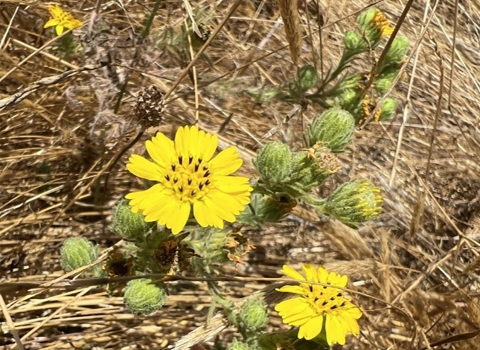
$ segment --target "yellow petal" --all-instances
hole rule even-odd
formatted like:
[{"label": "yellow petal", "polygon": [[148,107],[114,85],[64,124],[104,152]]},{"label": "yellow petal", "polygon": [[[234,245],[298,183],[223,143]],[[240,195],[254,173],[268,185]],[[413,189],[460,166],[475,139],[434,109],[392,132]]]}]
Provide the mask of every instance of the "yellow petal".
[{"label": "yellow petal", "polygon": [[299,339],[304,338],[307,340],[310,340],[316,337],[322,331],[323,325],[324,316],[317,316],[312,318],[304,324],[300,326],[298,336]]},{"label": "yellow petal", "polygon": [[56,26],[55,31],[56,29],[56,33],[58,36],[62,35],[62,34],[64,30],[64,26],[60,24]]},{"label": "yellow petal", "polygon": [[72,17],[70,20],[65,23],[65,27],[68,29],[74,29],[82,26],[83,23],[80,21]]},{"label": "yellow petal", "polygon": [[305,273],[306,279],[307,281],[319,283],[318,279],[317,270],[312,264],[303,264],[302,267],[303,272]]},{"label": "yellow petal", "polygon": [[299,281],[306,281],[304,276],[303,276],[289,265],[283,265],[282,271],[281,272],[286,276]]},{"label": "yellow petal", "polygon": [[295,326],[299,326],[306,323],[310,319],[314,316],[314,312],[309,306],[305,299],[300,297],[286,300],[281,302],[275,306],[275,309],[279,314],[282,318],[284,323]]},{"label": "yellow petal", "polygon": [[158,133],[156,136],[146,142],[147,151],[151,158],[159,165],[163,168],[169,168],[173,162],[177,160],[177,155],[174,148],[174,143],[169,139],[162,133]]},{"label": "yellow petal", "polygon": [[336,316],[334,316],[327,314],[325,322],[326,332],[327,343],[330,345],[337,343],[341,345],[345,345],[345,340],[346,332],[343,326]]},{"label": "yellow petal", "polygon": [[48,28],[53,26],[57,26],[59,23],[57,19],[51,18],[53,19],[49,19],[44,26],[44,28]]},{"label": "yellow petal", "polygon": [[218,146],[218,136],[207,133],[202,130],[200,130],[198,134],[198,143],[196,146],[199,151],[198,155],[202,157],[202,160],[207,162],[211,159],[215,152]]},{"label": "yellow petal", "polygon": [[167,224],[167,227],[172,229],[172,234],[176,235],[181,232],[185,226],[190,214],[191,209],[191,205],[188,203],[184,202],[180,202],[170,220]]},{"label": "yellow petal", "polygon": [[328,272],[323,266],[319,265],[317,269],[318,281],[321,283],[326,284],[327,282],[328,276]]},{"label": "yellow petal", "polygon": [[135,175],[141,178],[154,181],[163,181],[163,173],[162,168],[158,165],[152,162],[137,154],[133,154],[129,159],[129,163],[126,166],[129,171]]},{"label": "yellow petal", "polygon": [[202,201],[198,201],[193,204],[193,210],[194,216],[199,225],[203,227],[212,226],[220,228],[223,228],[223,220],[218,216]]},{"label": "yellow petal", "polygon": [[303,287],[299,286],[286,285],[279,288],[276,288],[276,291],[280,292],[284,292],[302,295],[304,295],[306,294]]},{"label": "yellow petal", "polygon": [[239,169],[243,163],[242,159],[240,158],[235,146],[232,146],[222,151],[210,162],[210,166],[213,173],[220,175],[229,175],[233,173]]},{"label": "yellow petal", "polygon": [[50,5],[49,4],[48,9],[52,17],[56,18],[61,17],[64,13],[64,12],[59,5],[53,4],[55,5]]},{"label": "yellow petal", "polygon": [[136,208],[136,210],[143,210],[149,206],[150,201],[154,200],[160,197],[162,192],[164,189],[162,185],[157,184],[153,186],[147,190],[133,192],[126,195],[125,198],[129,199],[129,205]]}]

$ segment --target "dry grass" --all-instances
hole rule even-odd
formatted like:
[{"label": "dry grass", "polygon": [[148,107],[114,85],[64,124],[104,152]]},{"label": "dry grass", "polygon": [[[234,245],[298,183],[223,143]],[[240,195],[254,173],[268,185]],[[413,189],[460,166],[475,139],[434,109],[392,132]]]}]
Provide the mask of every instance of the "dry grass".
[{"label": "dry grass", "polygon": [[[174,50],[160,34],[182,28],[189,13],[178,1],[163,1],[150,35],[143,43],[136,39],[146,12],[155,2],[100,2],[92,37],[87,36],[88,24],[96,6],[96,1],[65,2],[61,4],[88,23],[75,33],[86,49],[69,62],[58,60],[59,51],[52,51],[52,34],[42,29],[48,15],[44,3],[9,0],[0,4],[0,107],[0,125],[0,281],[17,283],[15,291],[0,284],[0,306],[4,314],[0,343],[6,350],[15,348],[15,338],[26,349],[158,349],[174,345],[183,335],[204,324],[210,300],[205,284],[198,282],[173,282],[169,304],[151,317],[135,317],[124,309],[121,297],[110,296],[101,288],[94,286],[66,288],[72,276],[65,276],[58,263],[59,249],[64,238],[80,235],[96,242],[104,249],[119,241],[107,228],[112,205],[138,183],[124,168],[128,153],[143,151],[139,141],[120,158],[120,154],[141,129],[131,115],[135,95],[143,86],[154,85],[166,93],[171,92],[162,126],[147,130],[142,140],[158,130],[171,134],[177,126],[197,121],[202,128],[219,134],[222,146],[236,143],[246,161],[245,173],[254,176],[251,160],[268,130],[280,126],[273,138],[281,138],[299,147],[303,120],[310,120],[320,111],[311,106],[284,125],[282,121],[294,106],[277,103],[260,105],[228,92],[232,86],[278,85],[290,79],[295,71],[276,1],[243,0],[230,17],[226,15],[236,1],[188,0],[193,10],[201,8],[210,16],[210,31],[219,33],[186,71],[194,53],[186,46],[181,52]],[[349,275],[365,314],[361,321],[362,336],[349,342],[345,349],[480,349],[476,334],[480,328],[479,281],[480,141],[478,111],[480,103],[480,28],[479,1],[459,0],[458,9],[454,67],[451,63],[455,0],[440,1],[416,0],[400,30],[413,42],[406,73],[393,94],[402,101],[402,112],[389,124],[373,123],[356,132],[356,139],[343,159],[345,168],[330,184],[356,176],[366,177],[381,187],[386,200],[382,215],[356,232],[334,221],[319,220],[315,214],[300,208],[286,222],[248,233],[257,247],[244,265],[229,268],[232,274],[250,279],[225,282],[233,297],[242,297],[272,286],[262,277],[279,277],[279,267],[286,262],[295,264],[310,260]],[[298,64],[317,63],[320,56],[326,68],[339,56],[343,31],[352,28],[354,15],[369,4],[364,0],[325,0],[320,3],[299,0],[302,43]],[[381,1],[377,4],[394,22],[400,17],[405,5],[397,1]],[[129,84],[118,113],[113,112],[118,92],[128,74]],[[62,288],[30,289],[42,282],[48,286],[55,278]],[[197,329],[195,335],[200,340],[212,330]],[[280,327],[279,319],[272,315],[273,327]],[[317,24],[324,21],[321,41]],[[443,70],[444,92],[439,87]]]}]

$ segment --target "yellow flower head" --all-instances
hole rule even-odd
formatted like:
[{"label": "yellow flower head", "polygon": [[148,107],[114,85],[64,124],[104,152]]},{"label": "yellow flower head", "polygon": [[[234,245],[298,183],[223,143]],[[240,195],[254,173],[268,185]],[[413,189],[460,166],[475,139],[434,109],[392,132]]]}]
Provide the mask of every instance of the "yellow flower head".
[{"label": "yellow flower head", "polygon": [[359,308],[353,304],[342,289],[347,285],[348,276],[327,271],[323,266],[316,267],[311,264],[303,264],[302,267],[305,277],[288,265],[283,266],[282,273],[300,282],[297,286],[288,285],[277,289],[277,291],[291,293],[299,296],[285,300],[276,305],[275,309],[280,315],[285,323],[299,328],[298,338],[310,340],[319,335],[325,328],[326,340],[329,345],[337,343],[344,346],[347,333],[351,333],[355,336],[359,334],[359,326],[357,321],[362,314]]},{"label": "yellow flower head", "polygon": [[384,15],[380,10],[377,10],[373,18],[371,24],[372,22],[373,26],[379,30],[382,36],[387,36],[393,33],[394,28],[391,25],[391,23]]},{"label": "yellow flower head", "polygon": [[49,5],[48,9],[52,18],[50,18],[44,26],[44,28],[47,28],[55,26],[56,34],[61,35],[66,27],[67,31],[68,30],[77,28],[82,26],[82,22],[76,19],[68,12],[63,11],[59,5],[53,4],[55,5]]},{"label": "yellow flower head", "polygon": [[218,145],[218,137],[200,130],[195,126],[186,126],[178,128],[174,142],[161,133],[146,142],[146,149],[153,162],[135,154],[130,157],[127,169],[136,176],[153,181],[158,182],[147,190],[131,193],[126,196],[133,212],[141,212],[145,217],[145,222],[152,222],[156,221],[161,225],[166,225],[174,234],[178,234],[185,226],[193,206],[193,215],[200,226],[204,227],[211,226],[223,229],[223,221],[234,222],[236,217],[250,201],[250,193],[252,189],[249,184],[249,178],[229,175],[240,169],[242,162],[234,146],[228,148],[213,157]]}]

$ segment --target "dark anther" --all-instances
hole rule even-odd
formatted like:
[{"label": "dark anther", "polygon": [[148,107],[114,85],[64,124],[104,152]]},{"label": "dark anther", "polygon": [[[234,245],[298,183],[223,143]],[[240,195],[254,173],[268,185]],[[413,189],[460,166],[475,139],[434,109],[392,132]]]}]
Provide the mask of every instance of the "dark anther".
[{"label": "dark anther", "polygon": [[198,158],[198,162],[199,164],[202,163],[202,158]]},{"label": "dark anther", "polygon": [[179,156],[178,159],[180,165],[182,165],[182,160],[183,160],[182,156]]},{"label": "dark anther", "polygon": [[203,182],[202,184],[201,182],[198,187],[199,187],[199,188],[201,191],[204,186]]},{"label": "dark anther", "polygon": [[341,305],[340,306],[340,307],[344,307],[346,304],[344,300]]},{"label": "dark anther", "polygon": [[183,187],[181,186],[178,188],[180,192],[181,194],[183,191]]},{"label": "dark anther", "polygon": [[314,300],[315,303],[318,299],[318,297],[315,297]]},{"label": "dark anther", "polygon": [[203,168],[204,171],[208,170],[208,169],[207,165],[204,165]]},{"label": "dark anther", "polygon": [[198,163],[196,164],[194,170],[195,168],[195,172],[197,172],[199,168],[200,163]]},{"label": "dark anther", "polygon": [[207,184],[207,187],[210,183],[211,182],[207,179],[205,183],[206,186]]},{"label": "dark anther", "polygon": [[313,288],[310,284],[308,287],[311,293],[312,291],[313,293]]},{"label": "dark anther", "polygon": [[178,182],[178,178],[174,177],[173,180],[174,183],[177,183]]},{"label": "dark anther", "polygon": [[189,178],[187,181],[188,185],[191,185],[192,181],[193,180]]},{"label": "dark anther", "polygon": [[329,308],[332,310],[335,309],[339,306],[335,305]]},{"label": "dark anther", "polygon": [[192,189],[191,194],[192,197],[195,196],[196,192],[197,191],[193,190]]},{"label": "dark anther", "polygon": [[170,181],[170,176],[169,175],[165,175],[165,179],[168,181]]},{"label": "dark anther", "polygon": [[338,297],[342,297],[342,293],[338,293],[337,296]]},{"label": "dark anther", "polygon": [[204,177],[206,177],[210,176],[210,174],[209,170],[207,170],[204,175]]},{"label": "dark anther", "polygon": [[189,156],[189,166],[191,164],[193,160],[193,156]]},{"label": "dark anther", "polygon": [[330,299],[331,301],[335,300],[335,297],[331,297]]},{"label": "dark anther", "polygon": [[173,172],[174,170],[175,172],[176,166],[176,165],[172,165],[171,167]]},{"label": "dark anther", "polygon": [[322,306],[328,305],[327,304],[328,302],[327,301],[323,301]]}]

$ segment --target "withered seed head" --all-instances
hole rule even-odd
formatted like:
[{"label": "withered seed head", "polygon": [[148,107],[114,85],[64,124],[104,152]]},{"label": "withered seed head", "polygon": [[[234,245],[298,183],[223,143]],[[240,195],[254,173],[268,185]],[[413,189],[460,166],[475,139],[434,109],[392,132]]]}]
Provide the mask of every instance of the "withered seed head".
[{"label": "withered seed head", "polygon": [[165,102],[163,98],[163,94],[158,90],[156,86],[152,86],[145,88],[139,92],[136,103],[134,109],[135,116],[141,125],[146,128],[154,126],[158,126],[161,122],[163,113],[165,109]]}]

